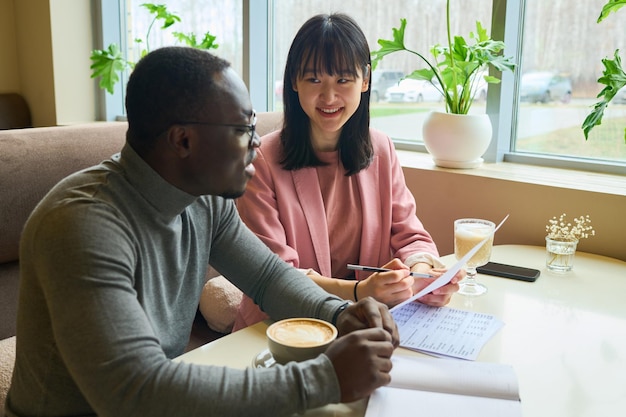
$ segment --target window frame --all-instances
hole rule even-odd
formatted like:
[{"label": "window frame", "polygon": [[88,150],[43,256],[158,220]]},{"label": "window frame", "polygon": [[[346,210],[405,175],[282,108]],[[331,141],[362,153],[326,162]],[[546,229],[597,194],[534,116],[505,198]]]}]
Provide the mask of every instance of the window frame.
[{"label": "window frame", "polygon": [[[575,157],[562,157],[551,155],[542,155],[513,151],[517,125],[517,110],[519,106],[519,80],[520,76],[518,72],[497,74],[492,75],[501,77],[501,84],[489,84],[486,111],[492,121],[494,136],[488,149],[483,157],[486,162],[493,163],[505,162],[610,174],[626,175],[626,164],[617,162]],[[272,54],[273,50],[274,0],[243,0],[243,72],[242,77],[249,89],[252,101],[257,111],[267,111],[273,108]],[[492,0],[492,38],[504,40],[507,47],[507,54],[515,57],[517,63],[521,62],[525,0]],[[99,48],[116,41],[125,50],[124,39],[122,35],[125,16],[125,0],[114,2],[97,0],[97,15]],[[123,100],[126,81],[124,78],[116,87],[115,94],[111,95],[100,90],[101,101],[105,120],[119,120],[119,115],[125,114]],[[398,149],[419,152],[427,152],[423,144],[392,138]]]},{"label": "window frame", "polygon": [[[112,1],[100,0],[96,0],[94,7],[95,35],[96,49],[103,49],[108,45],[114,43],[120,46],[121,51],[126,51],[127,46],[122,28],[125,24],[125,0]],[[110,94],[98,87],[99,114],[98,119],[108,121],[124,120],[125,110],[124,100],[127,80],[127,74],[121,74],[119,83],[114,86],[114,93]]]}]

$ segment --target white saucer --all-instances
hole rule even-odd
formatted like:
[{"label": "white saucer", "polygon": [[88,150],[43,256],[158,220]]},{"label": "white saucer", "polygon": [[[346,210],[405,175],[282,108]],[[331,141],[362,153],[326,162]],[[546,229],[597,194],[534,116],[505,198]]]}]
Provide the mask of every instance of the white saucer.
[{"label": "white saucer", "polygon": [[269,349],[265,349],[255,356],[252,362],[252,366],[256,368],[269,368],[277,364],[274,359],[272,355],[269,351]]}]

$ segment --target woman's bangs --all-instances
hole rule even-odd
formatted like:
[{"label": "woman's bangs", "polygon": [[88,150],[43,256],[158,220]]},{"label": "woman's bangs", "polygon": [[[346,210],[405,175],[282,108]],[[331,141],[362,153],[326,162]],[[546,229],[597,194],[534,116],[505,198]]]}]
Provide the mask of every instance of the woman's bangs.
[{"label": "woman's bangs", "polygon": [[317,46],[313,46],[304,54],[301,62],[305,63],[299,70],[300,76],[303,76],[306,71],[312,70],[316,77],[319,71],[332,76],[341,76],[350,75],[354,77],[358,77],[358,70],[360,66],[358,63],[358,56],[355,50],[346,41],[342,46],[341,43],[334,40],[328,40],[321,45]]}]

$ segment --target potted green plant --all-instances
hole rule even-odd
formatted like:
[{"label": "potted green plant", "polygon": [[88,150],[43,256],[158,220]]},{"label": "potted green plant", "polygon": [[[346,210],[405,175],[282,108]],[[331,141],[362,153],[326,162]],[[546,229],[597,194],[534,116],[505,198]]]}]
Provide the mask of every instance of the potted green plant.
[{"label": "potted green plant", "polygon": [[[373,69],[387,55],[398,52],[408,52],[420,58],[426,67],[414,71],[406,77],[430,83],[440,92],[445,103],[445,112],[431,112],[424,125],[423,131],[426,148],[432,154],[437,165],[456,168],[469,168],[482,164],[482,156],[490,144],[492,131],[491,123],[487,115],[468,115],[478,89],[477,86],[481,78],[488,83],[500,83],[498,78],[488,75],[487,68],[491,66],[499,71],[513,71],[515,67],[513,58],[501,55],[505,46],[503,42],[492,39],[479,21],[476,22],[476,31],[469,34],[470,43],[463,36],[451,35],[450,18],[450,0],[446,4],[447,46],[436,44],[430,48],[431,61],[423,54],[405,47],[405,39],[406,19],[401,19],[400,28],[393,28],[393,40],[379,39],[378,43],[382,48],[372,52],[372,63]],[[477,138],[475,147],[469,138],[476,131]],[[455,139],[454,132],[462,133],[464,137]],[[467,123],[467,126],[456,127],[456,123]],[[444,132],[445,127],[452,128]]]},{"label": "potted green plant", "polygon": [[[597,97],[601,99],[595,104],[591,113],[587,116],[582,125],[583,132],[586,140],[588,140],[588,136],[593,127],[600,125],[604,114],[605,109],[621,88],[626,88],[626,74],[622,66],[619,54],[619,50],[614,51],[614,59],[605,58],[601,61],[605,68],[603,72],[603,76],[598,79],[598,82],[605,85]],[[622,7],[626,5],[626,0],[609,0],[603,7],[596,23],[599,23],[605,19],[611,12],[615,12]],[[624,130],[624,140],[626,144],[626,127]]]},{"label": "potted green plant", "polygon": [[[90,57],[92,64],[90,67],[92,70],[91,78],[101,77],[98,85],[112,95],[114,91],[114,86],[120,81],[120,74],[127,70],[131,70],[136,66],[134,62],[127,60],[117,44],[113,43],[106,48],[93,50]],[[149,42],[150,32],[157,21],[162,21],[161,29],[164,30],[181,21],[180,17],[175,14],[168,11],[166,6],[148,3],[141,4],[148,12],[155,16],[148,28],[145,39],[145,46],[141,51],[140,57],[144,56],[150,51]],[[201,49],[215,49],[219,47],[215,42],[216,37],[207,32],[199,42],[194,33],[187,34],[180,32],[173,32],[172,35],[180,42],[188,46]],[[135,39],[136,44],[143,44],[144,41],[140,39]]]}]

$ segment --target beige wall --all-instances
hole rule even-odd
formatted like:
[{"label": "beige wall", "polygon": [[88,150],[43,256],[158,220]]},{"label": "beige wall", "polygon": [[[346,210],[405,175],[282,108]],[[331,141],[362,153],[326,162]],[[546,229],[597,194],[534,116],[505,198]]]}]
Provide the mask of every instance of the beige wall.
[{"label": "beige wall", "polygon": [[50,4],[52,43],[54,75],[55,103],[57,111],[57,124],[70,124],[96,120],[96,95],[97,89],[95,81],[91,79],[90,56],[94,43],[92,31],[92,12],[91,7],[92,1],[60,0],[52,0]]},{"label": "beige wall", "polygon": [[22,0],[14,1],[16,21],[16,33],[21,93],[25,98],[30,107],[34,126],[56,126],[56,112],[53,81],[54,71],[52,59],[50,15],[48,1],[40,0]]},{"label": "beige wall", "polygon": [[96,120],[96,82],[90,79],[89,58],[93,44],[91,1],[61,0],[0,0],[0,92],[16,92],[23,95],[30,107],[34,126],[49,126],[90,121]]},{"label": "beige wall", "polygon": [[20,88],[18,70],[15,20],[15,13],[13,5],[13,0],[0,0],[0,93],[19,92]]},{"label": "beige wall", "polygon": [[612,257],[626,261],[626,188],[619,189],[625,182],[616,185],[616,193],[607,193],[492,178],[469,174],[464,170],[453,170],[404,168],[408,186],[416,197],[418,216],[432,235],[442,254],[453,253],[453,222],[456,218],[475,217],[492,220],[497,224],[507,213],[511,216],[496,234],[495,244],[515,244],[545,245],[545,227],[549,219],[566,211],[568,219],[589,213],[597,236],[581,240],[577,249],[582,251]]}]

